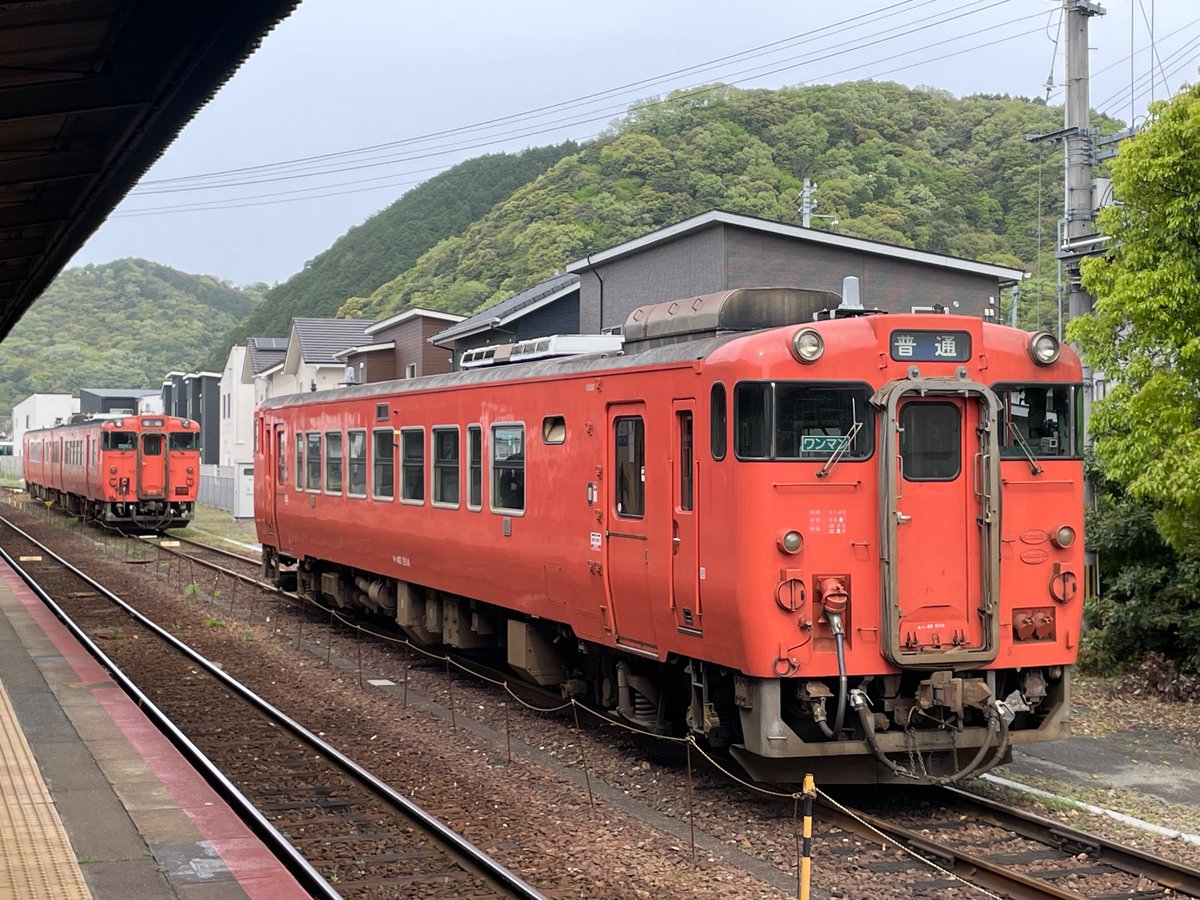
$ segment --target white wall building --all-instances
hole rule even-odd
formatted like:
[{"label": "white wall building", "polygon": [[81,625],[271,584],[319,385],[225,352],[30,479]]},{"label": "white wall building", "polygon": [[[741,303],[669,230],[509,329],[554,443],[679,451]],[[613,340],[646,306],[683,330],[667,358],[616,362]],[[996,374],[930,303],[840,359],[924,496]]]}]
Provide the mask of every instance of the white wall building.
[{"label": "white wall building", "polygon": [[26,431],[49,427],[67,422],[71,415],[80,411],[80,400],[68,394],[34,393],[15,405],[13,409],[13,431],[14,455],[22,455],[23,436]]},{"label": "white wall building", "polygon": [[255,405],[254,384],[245,382],[243,376],[247,355],[247,346],[235,345],[231,349],[220,379],[220,444],[218,465],[223,466],[232,466],[238,463],[251,461],[253,457],[253,417]]}]

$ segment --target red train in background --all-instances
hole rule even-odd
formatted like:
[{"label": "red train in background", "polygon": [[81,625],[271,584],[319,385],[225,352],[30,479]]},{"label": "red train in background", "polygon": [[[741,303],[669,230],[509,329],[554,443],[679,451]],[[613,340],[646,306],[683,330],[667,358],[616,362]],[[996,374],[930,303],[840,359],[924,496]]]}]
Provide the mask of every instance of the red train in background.
[{"label": "red train in background", "polygon": [[185,526],[192,521],[200,477],[200,425],[195,421],[160,415],[132,415],[107,418],[97,418],[25,433],[23,440],[23,475],[30,497],[57,504],[69,513],[127,530],[148,531]]},{"label": "red train in background", "polygon": [[507,357],[528,362],[267,400],[256,413],[255,514],[267,575],[310,596],[388,616],[419,641],[497,652],[521,675],[663,733],[693,733],[730,750],[753,778],[791,782],[810,772],[829,782],[951,783],[1007,760],[1012,743],[1057,739],[1068,733],[1069,683],[1080,632],[1083,498],[1081,371],[1077,357],[1055,339],[963,316],[879,314],[843,304],[836,294],[788,289],[745,289],[641,308],[626,322],[624,351],[552,358],[554,338],[515,345]]}]

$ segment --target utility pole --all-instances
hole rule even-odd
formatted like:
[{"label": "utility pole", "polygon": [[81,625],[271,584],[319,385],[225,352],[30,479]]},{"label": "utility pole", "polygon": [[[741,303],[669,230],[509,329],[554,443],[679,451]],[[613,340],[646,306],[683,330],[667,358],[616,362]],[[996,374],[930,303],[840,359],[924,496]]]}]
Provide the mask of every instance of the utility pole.
[{"label": "utility pole", "polygon": [[801,204],[800,209],[803,228],[810,228],[812,219],[829,219],[832,227],[838,224],[836,215],[825,215],[814,213],[819,204],[814,195],[816,188],[816,184],[812,182],[810,178],[804,177],[803,186],[800,196]]}]

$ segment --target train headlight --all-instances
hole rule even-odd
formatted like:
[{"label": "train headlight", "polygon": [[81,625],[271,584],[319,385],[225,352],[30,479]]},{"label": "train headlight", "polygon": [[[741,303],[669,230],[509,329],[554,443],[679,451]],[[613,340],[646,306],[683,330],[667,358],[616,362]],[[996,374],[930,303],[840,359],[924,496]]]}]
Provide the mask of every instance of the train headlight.
[{"label": "train headlight", "polygon": [[1061,348],[1058,340],[1051,334],[1044,332],[1040,332],[1033,335],[1030,340],[1028,349],[1031,357],[1036,364],[1044,366],[1050,365],[1058,360]]},{"label": "train headlight", "polygon": [[777,540],[777,545],[782,552],[793,555],[799,552],[803,547],[804,543],[803,538],[800,532],[793,530],[789,530],[780,534]]},{"label": "train headlight", "polygon": [[790,347],[792,354],[800,363],[812,363],[820,358],[824,350],[824,340],[816,330],[809,328],[802,328],[794,333],[790,342]]},{"label": "train headlight", "polygon": [[1074,544],[1076,537],[1074,529],[1069,526],[1062,526],[1052,535],[1051,539],[1054,544],[1061,548],[1069,548]]}]

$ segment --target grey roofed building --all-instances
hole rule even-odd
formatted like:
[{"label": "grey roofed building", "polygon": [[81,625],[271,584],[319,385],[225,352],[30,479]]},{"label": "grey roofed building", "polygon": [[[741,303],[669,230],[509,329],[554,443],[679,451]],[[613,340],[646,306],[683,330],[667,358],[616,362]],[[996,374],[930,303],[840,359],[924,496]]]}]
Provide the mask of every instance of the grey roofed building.
[{"label": "grey roofed building", "polygon": [[246,353],[244,357],[241,378],[242,383],[247,384],[253,383],[255,377],[282,363],[286,354],[288,343],[288,338],[275,338],[249,337],[246,342]]},{"label": "grey roofed building", "polygon": [[[297,317],[293,319],[292,331],[299,354],[299,362],[314,365],[341,365],[336,353],[351,347],[372,344],[372,338],[366,332],[367,328],[374,324],[376,320]],[[285,344],[287,354],[291,353],[293,348],[290,341]]]},{"label": "grey roofed building", "polygon": [[105,414],[119,411],[137,413],[140,398],[158,395],[159,391],[140,389],[110,389],[91,388],[80,390],[80,414]]},{"label": "grey roofed building", "polygon": [[995,311],[1000,289],[1019,282],[1026,274],[1019,269],[852,237],[718,210],[712,210],[572,262],[566,270],[580,275],[580,331],[593,332],[622,325],[629,314],[638,306],[746,287],[790,286],[841,292],[844,276],[859,278],[863,304],[895,312],[940,305],[951,311],[980,317]]},{"label": "grey roofed building", "polygon": [[429,341],[440,346],[456,340],[503,327],[547,304],[556,301],[578,286],[579,276],[574,274],[557,275],[465,319],[435,334]]},{"label": "grey roofed building", "polygon": [[517,341],[554,334],[572,334],[580,332],[579,278],[576,274],[554,276],[433,335],[428,341],[436,346],[451,347],[456,369],[464,352],[477,347]]}]

